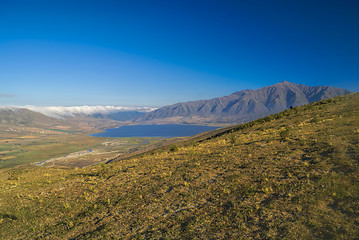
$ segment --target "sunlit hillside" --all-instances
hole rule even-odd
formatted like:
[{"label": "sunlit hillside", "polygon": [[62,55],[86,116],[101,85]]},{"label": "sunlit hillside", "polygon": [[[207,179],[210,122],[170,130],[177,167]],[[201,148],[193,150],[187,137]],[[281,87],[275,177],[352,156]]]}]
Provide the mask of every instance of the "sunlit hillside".
[{"label": "sunlit hillside", "polygon": [[356,239],[359,235],[359,94],[355,93],[298,107],[245,124],[222,130],[197,139],[158,149],[133,157],[115,162],[82,169],[53,169],[37,167],[22,167],[0,170],[0,231],[2,239],[190,239]]}]

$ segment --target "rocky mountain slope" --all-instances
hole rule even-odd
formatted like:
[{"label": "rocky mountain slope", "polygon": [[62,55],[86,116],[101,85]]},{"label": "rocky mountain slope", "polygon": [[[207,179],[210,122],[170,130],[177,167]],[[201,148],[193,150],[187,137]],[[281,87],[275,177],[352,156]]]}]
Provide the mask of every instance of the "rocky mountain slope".
[{"label": "rocky mountain slope", "polygon": [[285,110],[292,106],[293,107],[302,105],[317,101],[351,93],[348,90],[326,86],[317,86],[313,87],[284,81],[277,84],[255,90],[245,90],[234,93],[228,96],[207,100],[203,100],[180,103],[164,107],[148,113],[136,120],[138,122],[166,123],[170,122],[179,123],[226,123],[245,122]]}]

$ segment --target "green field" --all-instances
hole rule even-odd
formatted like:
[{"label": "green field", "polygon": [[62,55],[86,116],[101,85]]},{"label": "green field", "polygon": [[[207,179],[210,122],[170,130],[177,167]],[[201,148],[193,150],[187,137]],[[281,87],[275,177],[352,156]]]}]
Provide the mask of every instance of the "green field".
[{"label": "green field", "polygon": [[0,142],[0,164],[0,168],[7,168],[23,164],[31,163],[65,155],[77,151],[95,146],[101,143],[101,139],[92,138],[85,135],[57,135],[53,136],[36,136],[33,138],[12,138],[14,141],[4,142]]},{"label": "green field", "polygon": [[0,169],[0,230],[2,239],[358,239],[359,232],[359,94],[356,93],[295,108],[248,123],[204,134],[199,137],[152,150],[135,156],[120,158],[116,162],[78,169],[41,168],[33,166]]},{"label": "green field", "polygon": [[108,158],[113,158],[121,154],[127,153],[131,149],[144,147],[143,144],[149,142],[148,146],[163,140],[155,138],[105,138],[93,137],[86,134],[77,133],[77,134],[70,133],[69,131],[59,130],[60,134],[44,134],[14,133],[6,133],[1,135],[0,142],[0,168],[9,168],[24,164],[28,164],[61,157],[84,150],[90,150],[93,152],[84,156],[80,156],[77,158],[72,158],[68,161],[64,161],[52,162],[52,165],[64,167],[83,167],[106,160]]}]

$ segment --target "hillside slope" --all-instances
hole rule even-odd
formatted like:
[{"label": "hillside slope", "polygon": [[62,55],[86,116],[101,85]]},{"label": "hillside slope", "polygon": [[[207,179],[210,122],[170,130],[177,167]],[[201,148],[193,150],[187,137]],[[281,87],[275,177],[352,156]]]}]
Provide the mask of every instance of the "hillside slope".
[{"label": "hillside slope", "polygon": [[231,95],[213,99],[187,102],[166,106],[146,114],[135,121],[140,122],[162,123],[166,122],[185,123],[237,123],[250,121],[264,116],[282,111],[291,107],[299,106],[313,102],[350,93],[350,91],[343,89],[325,86],[317,86],[313,87],[284,81],[277,84],[255,90],[245,90],[231,94]]},{"label": "hillside slope", "polygon": [[47,116],[37,112],[32,111],[27,109],[19,108],[10,108],[1,107],[0,110],[0,124],[17,124],[29,126],[46,126],[60,124],[61,122],[62,121]]},{"label": "hillside slope", "polygon": [[295,108],[248,123],[219,131],[204,138],[157,150],[109,164],[82,169],[69,170],[28,167],[0,170],[0,231],[3,239],[119,239],[274,239],[355,239],[359,234],[359,94],[356,93]]},{"label": "hillside slope", "polygon": [[[13,107],[0,107],[0,133],[2,129],[25,127],[44,128],[46,129],[51,128],[56,128],[60,126],[60,131],[62,128],[69,129],[76,131],[80,131],[88,133],[88,132],[102,130],[108,128],[121,126],[122,124],[116,120],[112,119],[112,115],[108,117],[105,114],[101,117],[97,116],[85,115],[75,115],[68,118],[56,118],[44,114],[40,112],[30,110],[25,108]],[[119,119],[121,114],[117,116],[115,115],[113,118],[118,117]],[[133,119],[139,115],[135,115],[131,118]],[[125,114],[125,118],[128,117],[126,113]],[[131,111],[129,114],[133,114]]]}]

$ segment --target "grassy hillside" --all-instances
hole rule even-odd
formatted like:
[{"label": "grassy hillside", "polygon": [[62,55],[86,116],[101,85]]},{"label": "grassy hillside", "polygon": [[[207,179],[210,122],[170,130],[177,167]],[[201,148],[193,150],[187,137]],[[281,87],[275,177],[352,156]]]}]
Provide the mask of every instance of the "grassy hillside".
[{"label": "grassy hillside", "polygon": [[359,94],[352,94],[296,108],[249,123],[224,130],[204,139],[175,145],[109,164],[82,169],[17,168],[0,170],[0,230],[2,239],[102,239],[120,238],[155,239],[236,239],[240,238],[271,239],[275,238],[298,239],[355,239],[359,234],[359,100]]}]

